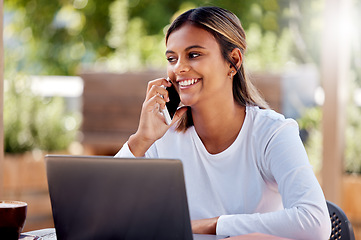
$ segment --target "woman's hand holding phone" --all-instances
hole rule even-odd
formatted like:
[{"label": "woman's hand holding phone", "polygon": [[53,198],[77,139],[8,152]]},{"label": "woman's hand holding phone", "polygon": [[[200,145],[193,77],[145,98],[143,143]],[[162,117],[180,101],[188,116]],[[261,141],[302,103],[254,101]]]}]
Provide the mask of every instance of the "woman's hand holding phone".
[{"label": "woman's hand holding phone", "polygon": [[173,85],[165,79],[163,78],[151,81],[148,83],[147,94],[144,102],[142,106],[141,114],[138,129],[136,133],[129,138],[128,145],[133,154],[137,157],[142,157],[152,144],[157,140],[163,136],[170,127],[172,125],[185,113],[186,109],[178,109],[175,114],[170,124],[171,125],[167,124],[164,116],[162,110],[166,108],[166,104],[169,100],[169,94],[166,88]]}]

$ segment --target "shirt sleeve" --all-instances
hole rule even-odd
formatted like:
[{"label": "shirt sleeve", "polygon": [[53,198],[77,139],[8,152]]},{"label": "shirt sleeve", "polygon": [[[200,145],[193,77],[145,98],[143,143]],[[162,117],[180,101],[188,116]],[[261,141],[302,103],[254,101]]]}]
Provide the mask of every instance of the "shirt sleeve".
[{"label": "shirt sleeve", "polygon": [[247,214],[225,215],[219,217],[217,225],[217,234],[234,236],[248,233],[257,232],[295,239],[328,239],[331,232],[331,224],[325,199],[321,188],[314,174],[301,140],[300,141],[298,127],[296,123],[291,122],[283,125],[272,135],[264,149],[264,156],[262,169],[265,175],[266,181],[275,181],[282,198],[284,209],[275,212]]},{"label": "shirt sleeve", "polygon": [[[128,142],[126,142],[114,157],[119,158],[135,158],[134,154],[131,151],[129,147]],[[145,157],[148,158],[157,158],[158,156],[157,150],[155,144],[153,144],[148,150],[145,154]]]},{"label": "shirt sleeve", "polygon": [[135,157],[131,151],[129,147],[128,142],[126,142],[114,157],[119,158],[135,158]]}]

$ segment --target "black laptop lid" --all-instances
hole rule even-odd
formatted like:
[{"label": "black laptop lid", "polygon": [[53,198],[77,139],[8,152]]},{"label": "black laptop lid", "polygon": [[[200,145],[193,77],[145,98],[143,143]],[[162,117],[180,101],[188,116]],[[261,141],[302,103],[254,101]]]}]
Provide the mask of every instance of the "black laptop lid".
[{"label": "black laptop lid", "polygon": [[191,240],[192,236],[186,195],[182,164],[179,160],[161,159],[125,159],[95,156],[89,157],[61,156],[47,155],[46,160],[47,176],[55,226],[58,240],[73,239],[83,240],[96,239],[153,239],[162,240],[174,239]]}]

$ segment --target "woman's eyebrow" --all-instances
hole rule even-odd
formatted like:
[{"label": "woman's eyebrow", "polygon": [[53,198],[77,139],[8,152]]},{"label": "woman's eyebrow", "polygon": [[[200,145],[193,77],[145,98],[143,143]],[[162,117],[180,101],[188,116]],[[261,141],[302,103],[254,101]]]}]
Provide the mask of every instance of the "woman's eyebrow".
[{"label": "woman's eyebrow", "polygon": [[193,45],[188,47],[184,50],[188,51],[194,48],[198,48],[205,49],[205,47],[198,45]]},{"label": "woman's eyebrow", "polygon": [[[205,47],[198,45],[193,45],[188,47],[184,50],[187,51],[188,51],[195,48],[206,49]],[[167,54],[175,53],[175,52],[171,50],[168,50],[164,53]]]}]

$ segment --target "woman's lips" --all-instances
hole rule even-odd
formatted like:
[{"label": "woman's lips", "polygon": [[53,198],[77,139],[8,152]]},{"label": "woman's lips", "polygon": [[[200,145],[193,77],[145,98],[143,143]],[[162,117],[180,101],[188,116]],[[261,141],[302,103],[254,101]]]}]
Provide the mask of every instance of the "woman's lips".
[{"label": "woman's lips", "polygon": [[193,78],[189,79],[179,80],[178,83],[180,87],[188,87],[195,84],[201,80],[201,78]]}]

